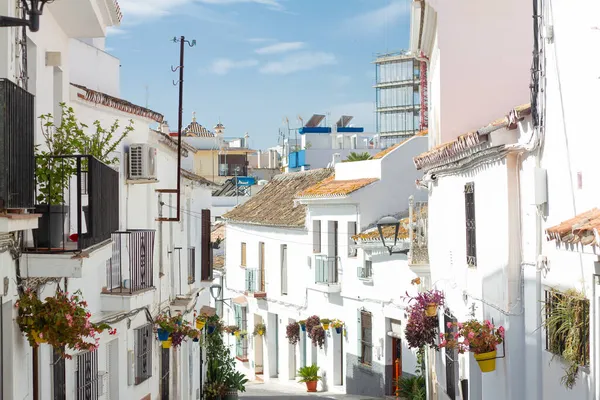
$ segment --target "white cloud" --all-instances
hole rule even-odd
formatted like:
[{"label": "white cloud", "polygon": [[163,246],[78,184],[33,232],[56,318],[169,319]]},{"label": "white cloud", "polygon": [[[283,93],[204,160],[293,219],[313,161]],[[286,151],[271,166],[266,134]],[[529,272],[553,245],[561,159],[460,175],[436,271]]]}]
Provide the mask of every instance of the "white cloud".
[{"label": "white cloud", "polygon": [[213,74],[221,75],[225,75],[234,69],[241,69],[254,67],[259,64],[257,60],[250,59],[237,61],[223,58],[214,60],[209,69]]},{"label": "white cloud", "polygon": [[125,22],[127,17],[131,17],[135,19],[140,18],[154,18],[166,15],[170,13],[170,11],[178,7],[191,2],[193,0],[119,0],[119,4],[124,16]]},{"label": "white cloud", "polygon": [[283,75],[295,72],[313,69],[322,66],[336,64],[337,61],[334,55],[330,53],[320,52],[303,52],[290,55],[278,61],[269,62],[260,68],[260,72],[267,74],[276,74]]},{"label": "white cloud", "polygon": [[398,22],[400,18],[410,13],[410,5],[408,1],[395,0],[385,6],[354,17],[346,21],[345,25],[347,29],[360,32],[365,31],[369,31],[373,32],[378,31],[386,27],[386,25],[392,25]]},{"label": "white cloud", "polygon": [[283,42],[259,48],[254,51],[258,54],[274,54],[288,52],[301,49],[305,47],[305,42]]},{"label": "white cloud", "polygon": [[128,32],[127,31],[120,28],[112,27],[108,27],[106,32],[107,36],[118,36],[123,35]]}]

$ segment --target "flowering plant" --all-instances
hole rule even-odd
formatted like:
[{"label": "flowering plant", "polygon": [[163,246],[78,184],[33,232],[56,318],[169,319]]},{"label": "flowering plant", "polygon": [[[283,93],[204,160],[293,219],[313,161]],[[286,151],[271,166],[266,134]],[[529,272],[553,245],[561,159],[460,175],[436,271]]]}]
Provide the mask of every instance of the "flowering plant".
[{"label": "flowering plant", "polygon": [[171,334],[172,333],[177,329],[177,323],[180,319],[177,317],[171,317],[165,314],[159,314],[155,319],[155,324],[158,325],[158,328],[163,330]]},{"label": "flowering plant", "polygon": [[43,303],[31,289],[27,289],[15,305],[18,309],[17,322],[22,332],[26,334],[31,347],[37,347],[41,342],[45,342],[57,349],[61,355],[68,359],[73,358],[64,352],[63,348],[79,351],[95,351],[98,347],[99,341],[98,334],[107,329],[111,335],[116,335],[116,329],[113,329],[106,323],[96,324],[90,321],[91,315],[87,309],[87,303],[81,297],[80,290],[69,296],[68,292],[58,291],[54,297],[47,297]]},{"label": "flowering plant", "polygon": [[407,324],[405,330],[405,335],[409,348],[416,348],[420,349],[427,345],[437,349],[436,340],[436,336],[438,325],[438,320],[437,316],[430,317],[426,315],[420,303],[418,302],[409,306],[407,310],[408,314]]},{"label": "flowering plant", "polygon": [[320,326],[321,321],[319,317],[315,315],[313,315],[307,319],[305,324],[306,326],[306,330],[308,337],[312,339],[312,335],[313,329],[316,326]]},{"label": "flowering plant", "polygon": [[287,324],[286,331],[286,337],[291,345],[294,345],[300,341],[300,326],[296,323],[291,323]]},{"label": "flowering plant", "polygon": [[237,331],[239,331],[239,327],[236,325],[229,325],[224,328],[225,333],[226,332],[232,334],[236,332]]},{"label": "flowering plant", "polygon": [[332,327],[335,328],[342,328],[344,326],[344,322],[338,319],[333,319],[331,322]]},{"label": "flowering plant", "polygon": [[410,296],[407,291],[405,298],[409,298],[409,302],[416,302],[424,311],[427,306],[433,304],[440,306],[444,306],[445,302],[444,292],[434,289],[428,291],[419,293],[415,296]]},{"label": "flowering plant", "polygon": [[261,323],[257,323],[254,328],[253,335],[264,335],[266,332],[266,328],[265,324]]},{"label": "flowering plant", "polygon": [[200,332],[192,327],[189,322],[184,322],[181,314],[172,317],[165,314],[159,314],[155,319],[155,324],[159,327],[156,329],[161,329],[169,333],[169,336],[172,342],[172,347],[178,347],[181,343],[189,338],[196,339],[200,337]]},{"label": "flowering plant", "polygon": [[325,342],[325,339],[326,333],[324,329],[321,325],[314,326],[311,332],[311,337],[313,346],[317,346],[317,345],[322,349]]},{"label": "flowering plant", "polygon": [[456,327],[458,331],[451,333],[440,333],[441,342],[439,347],[456,348],[461,354],[468,351],[478,354],[491,352],[496,350],[497,345],[503,342],[505,331],[501,325],[497,329],[488,319],[482,323],[474,319],[463,323],[457,323],[447,322],[448,328]]}]

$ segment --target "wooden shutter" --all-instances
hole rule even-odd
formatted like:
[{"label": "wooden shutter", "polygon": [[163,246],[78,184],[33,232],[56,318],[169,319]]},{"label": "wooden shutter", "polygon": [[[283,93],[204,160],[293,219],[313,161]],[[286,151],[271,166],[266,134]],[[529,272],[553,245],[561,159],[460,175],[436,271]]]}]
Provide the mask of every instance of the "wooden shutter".
[{"label": "wooden shutter", "polygon": [[357,249],[352,247],[355,243],[355,242],[352,238],[356,233],[357,228],[357,224],[355,221],[351,221],[349,222],[348,223],[348,256],[351,257],[355,257],[357,254]]},{"label": "wooden shutter", "polygon": [[246,266],[246,243],[242,242],[241,245],[241,266]]},{"label": "wooden shutter", "polygon": [[212,247],[210,238],[211,230],[211,213],[209,209],[203,209],[201,212],[201,281],[207,281],[212,280],[212,267],[211,263]]},{"label": "wooden shutter", "polygon": [[357,314],[357,343],[358,347],[357,354],[359,357],[361,364],[363,360],[362,345],[362,310],[358,309]]},{"label": "wooden shutter", "polygon": [[283,244],[285,245],[281,245],[281,293],[282,295],[286,295],[288,291],[288,283],[287,260],[287,245]]},{"label": "wooden shutter", "polygon": [[316,253],[320,253],[321,251],[321,221],[319,220],[313,220],[313,252]]}]

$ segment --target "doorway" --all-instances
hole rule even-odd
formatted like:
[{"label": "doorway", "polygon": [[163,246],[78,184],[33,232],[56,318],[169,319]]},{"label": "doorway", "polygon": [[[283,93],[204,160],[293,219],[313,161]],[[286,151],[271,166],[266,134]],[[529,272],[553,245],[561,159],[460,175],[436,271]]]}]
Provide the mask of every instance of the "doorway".
[{"label": "doorway", "polygon": [[392,395],[398,396],[400,388],[398,382],[402,375],[402,343],[401,339],[393,337],[392,340],[392,391]]}]

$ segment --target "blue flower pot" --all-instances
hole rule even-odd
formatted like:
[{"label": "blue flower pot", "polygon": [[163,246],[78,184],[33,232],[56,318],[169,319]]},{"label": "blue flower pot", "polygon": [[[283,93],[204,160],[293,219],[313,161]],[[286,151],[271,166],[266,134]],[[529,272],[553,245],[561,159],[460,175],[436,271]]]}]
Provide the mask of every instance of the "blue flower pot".
[{"label": "blue flower pot", "polygon": [[194,342],[199,342],[199,339],[198,338],[194,338],[193,341]]},{"label": "blue flower pot", "polygon": [[301,329],[304,333],[306,330],[306,326],[304,325],[300,325],[301,327]]},{"label": "blue flower pot", "polygon": [[335,329],[337,334],[341,334],[342,330],[342,328],[340,327],[336,327]]},{"label": "blue flower pot", "polygon": [[210,334],[214,333],[215,329],[216,329],[216,325],[207,325],[207,333]]},{"label": "blue flower pot", "polygon": [[169,332],[161,328],[160,327],[157,331],[159,340],[162,341],[168,341],[169,337]]}]

